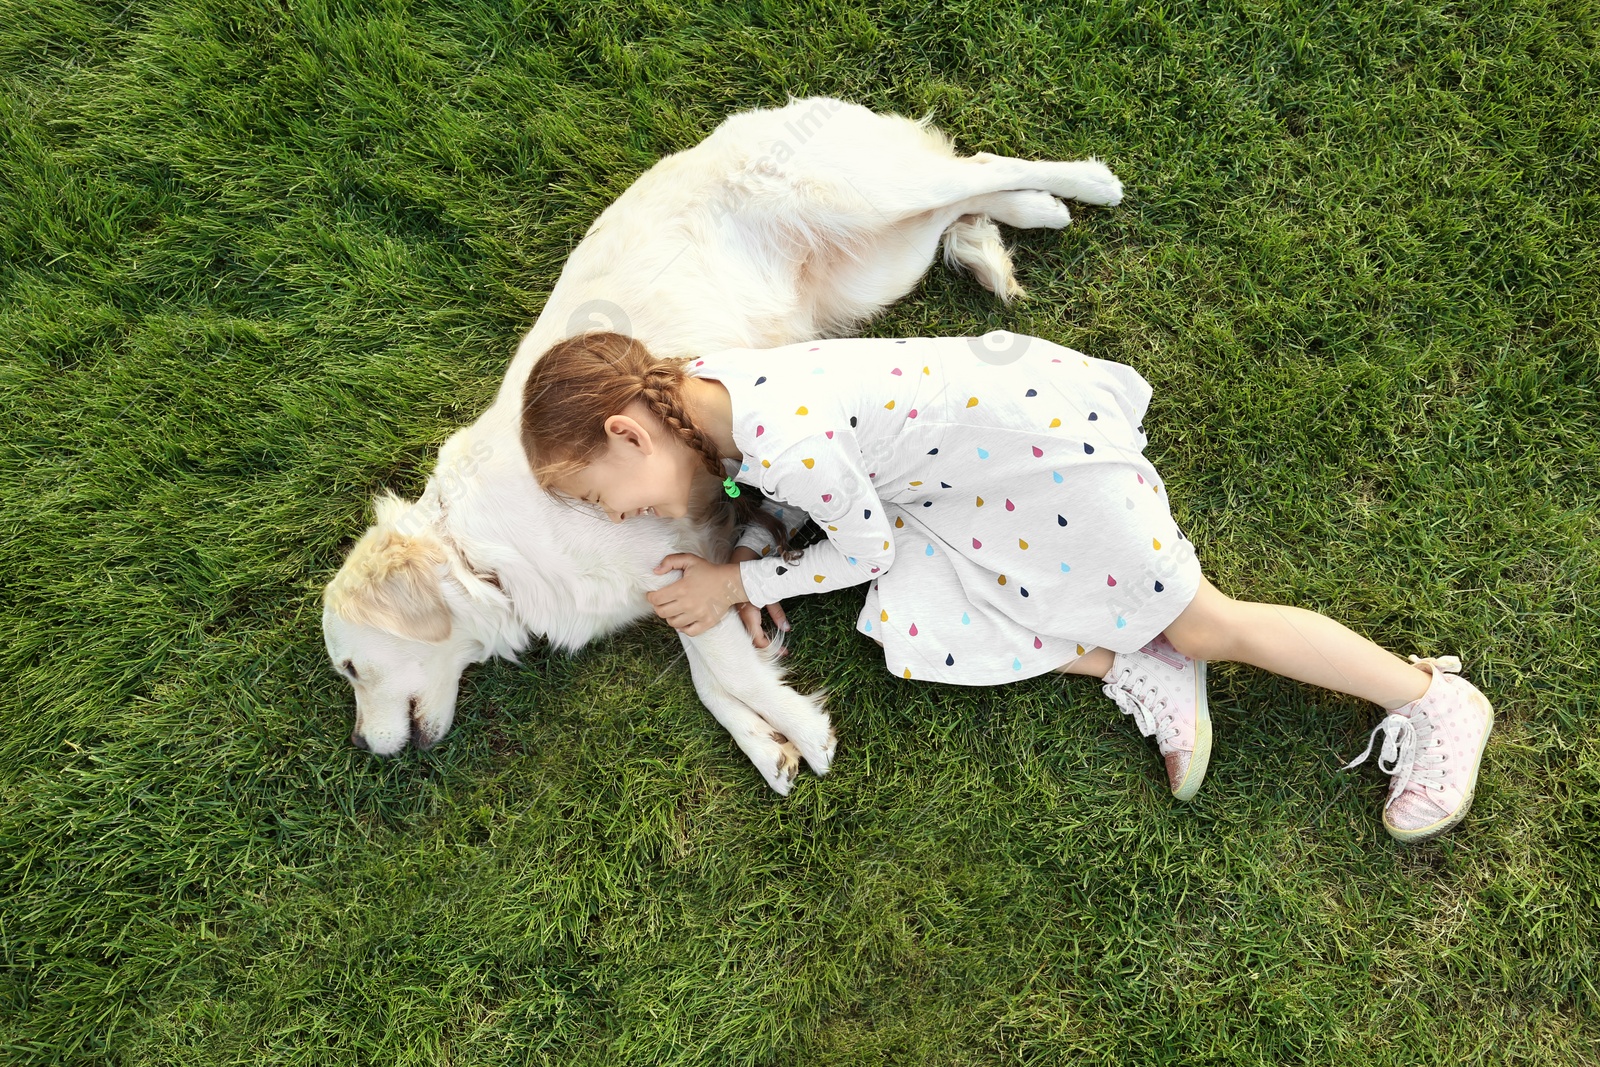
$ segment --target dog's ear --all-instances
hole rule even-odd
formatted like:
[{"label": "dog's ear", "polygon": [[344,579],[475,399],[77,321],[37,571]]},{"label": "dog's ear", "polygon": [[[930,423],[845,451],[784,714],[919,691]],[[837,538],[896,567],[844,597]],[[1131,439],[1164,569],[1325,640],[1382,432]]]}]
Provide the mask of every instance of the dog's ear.
[{"label": "dog's ear", "polygon": [[441,589],[438,567],[447,561],[442,545],[432,537],[409,537],[381,527],[371,528],[355,546],[345,564],[325,591],[325,603],[333,612],[352,622],[369,625],[412,640],[435,643],[445,640],[451,633],[451,615]]},{"label": "dog's ear", "polygon": [[392,527],[397,526],[414,505],[411,501],[406,500],[391,492],[385,491],[374,499],[375,527]]}]

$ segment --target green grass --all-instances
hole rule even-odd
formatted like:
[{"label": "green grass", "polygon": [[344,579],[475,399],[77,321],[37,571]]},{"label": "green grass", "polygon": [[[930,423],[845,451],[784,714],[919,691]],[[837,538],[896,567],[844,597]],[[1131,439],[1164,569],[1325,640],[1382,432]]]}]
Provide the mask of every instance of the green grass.
[{"label": "green grass", "polygon": [[[0,1005],[0,1062],[22,1064],[1580,1064],[1600,1061],[1600,752],[1596,656],[1600,545],[1600,240],[1596,7],[1590,3],[1233,2],[704,5],[393,2],[0,0]],[[1239,668],[1213,671],[1216,758],[1195,804],[1171,802],[1154,752],[1087,682],[970,690],[899,683],[851,629],[855,593],[794,603],[796,684],[830,687],[842,740],[835,772],[776,799],[698,703],[670,631],[640,626],[571,658],[544,650],[468,672],[454,734],[434,752],[378,762],[348,747],[351,697],[322,661],[318,596],[380,487],[417,492],[444,437],[488,403],[511,351],[591,219],[660,155],[693,145],[729,112],[786,98],[823,92],[938,121],[966,151],[1108,159],[1129,187],[1123,207],[1080,211],[1072,229],[1017,237],[1028,302],[1008,311],[942,268],[872,331],[880,335],[1022,329],[1137,367],[1155,384],[1150,451],[1210,575],[1233,595],[1320,608],[1401,652],[1459,652],[1499,712],[1472,816],[1439,844],[1400,848],[1380,828],[1381,777],[1337,768],[1363,745],[1374,709]]]}]

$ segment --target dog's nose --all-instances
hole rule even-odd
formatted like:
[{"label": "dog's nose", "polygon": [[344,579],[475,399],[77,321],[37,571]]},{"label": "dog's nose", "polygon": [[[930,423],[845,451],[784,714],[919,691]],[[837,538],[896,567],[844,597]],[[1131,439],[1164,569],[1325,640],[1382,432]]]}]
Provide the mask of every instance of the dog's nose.
[{"label": "dog's nose", "polygon": [[356,748],[363,751],[370,751],[370,747],[360,732],[357,730],[352,732],[350,739],[351,744]]}]

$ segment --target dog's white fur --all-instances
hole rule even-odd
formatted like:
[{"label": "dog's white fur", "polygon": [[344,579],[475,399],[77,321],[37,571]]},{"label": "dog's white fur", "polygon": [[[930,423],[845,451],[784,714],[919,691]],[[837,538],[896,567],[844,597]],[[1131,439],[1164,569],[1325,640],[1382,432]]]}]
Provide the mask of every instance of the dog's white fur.
[{"label": "dog's white fur", "polygon": [[[630,332],[661,357],[776,345],[851,331],[918,283],[943,239],[946,263],[965,268],[1005,301],[1022,293],[995,225],[1060,228],[1070,220],[1059,196],[1102,205],[1120,201],[1121,183],[1099,162],[1032,162],[986,155],[958,158],[946,138],[931,126],[823,97],[732,116],[697,147],[659,161],[598,218],[569,260],[540,317],[521,342],[494,403],[476,422],[448,438],[421,499],[378,498],[375,520],[325,591],[324,632],[331,661],[354,683],[357,709],[352,742],[382,755],[432,745],[451,729],[460,674],[468,665],[496,656],[514,658],[535,634],[569,650],[652,614],[644,593],[673,579],[651,573],[663,556],[684,550],[722,559],[727,542],[688,523],[642,518],[615,525],[554,499],[536,486],[520,443],[521,392],[532,363],[556,341],[594,327]],[[801,757],[819,774],[827,771],[836,743],[819,695],[803,696],[782,684],[775,649],[756,651],[732,613],[717,628],[683,642],[699,696],[777,792],[788,793]]]}]

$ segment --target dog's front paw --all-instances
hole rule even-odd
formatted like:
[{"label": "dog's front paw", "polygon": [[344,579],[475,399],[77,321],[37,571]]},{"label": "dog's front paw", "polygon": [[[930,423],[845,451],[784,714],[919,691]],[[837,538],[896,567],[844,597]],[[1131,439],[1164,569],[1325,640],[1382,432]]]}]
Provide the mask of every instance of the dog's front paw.
[{"label": "dog's front paw", "polygon": [[800,768],[801,753],[798,748],[781,733],[774,731],[769,736],[778,746],[775,757],[757,765],[770,787],[781,796],[788,796]]},{"label": "dog's front paw", "polygon": [[837,746],[837,738],[826,713],[815,708],[802,729],[793,732],[792,737],[799,751],[812,771],[819,776],[828,774]]}]

